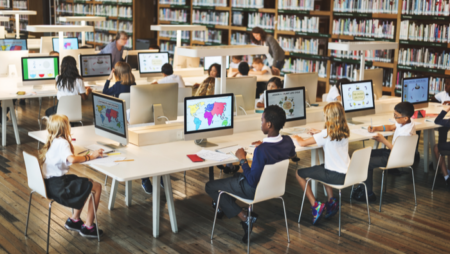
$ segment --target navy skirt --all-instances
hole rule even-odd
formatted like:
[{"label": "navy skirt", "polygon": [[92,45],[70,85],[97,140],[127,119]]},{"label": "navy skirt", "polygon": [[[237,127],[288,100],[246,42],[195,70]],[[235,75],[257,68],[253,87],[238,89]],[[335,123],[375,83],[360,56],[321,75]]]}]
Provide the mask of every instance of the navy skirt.
[{"label": "navy skirt", "polygon": [[78,210],[82,209],[85,203],[91,192],[93,185],[88,178],[79,177],[75,175],[68,174],[60,177],[52,177],[48,179],[44,179],[46,185],[47,193],[48,198],[52,199],[58,203],[67,207],[73,208]]}]

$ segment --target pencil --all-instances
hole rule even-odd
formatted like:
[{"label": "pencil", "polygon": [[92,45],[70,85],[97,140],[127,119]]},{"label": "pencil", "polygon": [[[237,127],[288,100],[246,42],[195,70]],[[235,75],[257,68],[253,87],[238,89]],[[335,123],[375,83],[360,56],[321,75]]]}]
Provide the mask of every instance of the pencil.
[{"label": "pencil", "polygon": [[113,162],[121,162],[134,161],[134,159],[129,159],[127,160],[118,160]]},{"label": "pencil", "polygon": [[88,149],[89,150],[85,150],[83,151],[78,153],[78,155],[86,152],[90,150]]}]

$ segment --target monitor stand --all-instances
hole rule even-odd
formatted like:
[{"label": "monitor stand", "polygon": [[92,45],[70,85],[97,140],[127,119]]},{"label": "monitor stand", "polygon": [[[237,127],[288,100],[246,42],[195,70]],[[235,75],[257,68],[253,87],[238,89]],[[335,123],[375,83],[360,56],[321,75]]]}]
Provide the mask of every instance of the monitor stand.
[{"label": "monitor stand", "polygon": [[244,100],[242,95],[235,95],[236,110],[236,114],[239,115],[247,115],[247,111],[246,113],[245,108]]},{"label": "monitor stand", "polygon": [[165,116],[163,112],[163,108],[161,104],[153,104],[153,118],[155,125],[163,125],[167,123],[165,122],[170,120]]},{"label": "monitor stand", "polygon": [[116,149],[123,148],[127,146],[125,145],[124,145],[120,143],[118,144],[120,145],[116,145],[111,143],[106,143],[101,141],[97,141],[98,144],[104,146],[115,150]]},{"label": "monitor stand", "polygon": [[353,125],[361,125],[365,123],[362,122],[353,121],[353,119],[352,118],[348,118],[347,121],[348,124]]},{"label": "monitor stand", "polygon": [[198,139],[194,141],[195,144],[201,147],[215,147],[219,145],[212,143],[211,143],[206,140],[208,139]]}]

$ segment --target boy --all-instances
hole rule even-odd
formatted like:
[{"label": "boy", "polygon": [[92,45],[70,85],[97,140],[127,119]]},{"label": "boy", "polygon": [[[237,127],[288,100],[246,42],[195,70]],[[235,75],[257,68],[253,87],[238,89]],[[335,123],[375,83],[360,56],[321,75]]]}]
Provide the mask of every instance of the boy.
[{"label": "boy", "polygon": [[248,74],[253,75],[272,75],[272,72],[270,67],[265,65],[264,64],[261,58],[254,58],[252,64],[253,70]]},{"label": "boy", "polygon": [[431,98],[431,102],[438,102],[444,105],[450,105],[450,79],[446,78],[445,83],[444,91],[440,92],[433,97]]},{"label": "boy", "polygon": [[[439,140],[437,145],[435,145],[434,150],[437,159],[438,157],[439,159],[440,151],[449,151],[450,149],[450,142],[447,142],[447,135],[441,135],[441,133],[439,133]],[[444,129],[448,131],[448,128],[450,128],[450,121],[443,119],[450,110],[450,106],[445,106],[444,108],[435,120],[435,124],[438,124],[444,126],[440,128],[439,129],[439,130]],[[439,166],[444,177],[447,187],[450,187],[450,170],[446,169],[446,165],[442,156],[440,161]]]},{"label": "boy", "polygon": [[[392,125],[384,125],[376,127],[371,126],[367,127],[369,132],[382,131],[395,131],[393,137],[391,144],[384,136],[379,133],[373,137],[373,139],[384,144],[388,148],[382,149],[377,149],[372,151],[369,165],[368,176],[366,182],[369,202],[373,202],[376,201],[376,197],[373,191],[373,172],[374,168],[382,167],[386,166],[392,149],[398,136],[411,136],[416,134],[415,124],[410,120],[414,113],[414,106],[408,102],[401,102],[394,107],[394,116],[396,123]],[[353,191],[352,197],[356,200],[366,202],[364,187],[361,185]]]},{"label": "boy", "polygon": [[238,73],[237,73],[232,77],[239,77],[248,76],[249,70],[250,70],[249,66],[247,62],[241,62],[238,67]]},{"label": "boy", "polygon": [[[261,118],[261,130],[268,137],[260,141],[254,142],[253,145],[257,146],[254,151],[252,166],[250,167],[246,159],[246,153],[242,148],[238,150],[235,155],[240,161],[243,171],[241,174],[237,174],[233,177],[211,181],[206,184],[205,189],[209,196],[213,198],[213,207],[215,207],[220,191],[226,191],[247,199],[253,199],[255,194],[256,189],[265,166],[276,163],[296,155],[294,143],[289,136],[280,136],[279,131],[284,126],[286,119],[286,114],[283,109],[275,105],[266,108]],[[236,199],[224,193],[221,197],[220,206],[217,217],[220,218],[225,214],[228,218],[239,217],[244,231],[243,243],[247,243],[248,231],[248,226],[247,215],[235,202]],[[250,227],[252,228],[257,219],[257,215],[252,213],[251,216],[251,223]]]},{"label": "boy", "polygon": [[238,71],[238,67],[241,62],[242,62],[243,56],[232,56],[232,62],[230,64],[230,72],[233,73],[239,72]]},{"label": "boy", "polygon": [[178,83],[178,84],[180,88],[184,88],[185,86],[184,80],[183,80],[181,76],[173,74],[173,69],[171,64],[167,63],[162,66],[162,71],[164,78],[163,78],[158,81],[153,82],[152,84],[157,84],[174,83]]},{"label": "boy", "polygon": [[[274,90],[283,89],[283,84],[280,79],[276,77],[273,77],[268,81],[266,89],[269,90]],[[260,108],[264,108],[265,104],[264,102],[265,98],[264,97],[265,93],[261,93],[259,100],[257,102],[257,107]]]},{"label": "boy", "polygon": [[51,51],[49,54],[49,56],[59,56],[59,52],[55,51]]}]

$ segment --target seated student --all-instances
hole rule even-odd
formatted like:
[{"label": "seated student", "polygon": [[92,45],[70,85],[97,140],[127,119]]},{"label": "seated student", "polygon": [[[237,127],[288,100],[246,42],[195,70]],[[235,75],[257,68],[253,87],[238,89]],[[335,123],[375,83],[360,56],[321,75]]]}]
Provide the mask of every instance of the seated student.
[{"label": "seated student", "polygon": [[59,52],[55,51],[51,51],[49,54],[49,56],[59,56]]},{"label": "seated student", "polygon": [[[87,99],[86,90],[82,78],[78,72],[77,63],[74,57],[70,56],[63,57],[61,64],[61,69],[60,74],[56,78],[57,97],[58,101],[62,96],[81,95],[82,99]],[[57,110],[57,105],[47,109],[45,113],[48,118],[51,115],[56,114]]]},{"label": "seated student", "polygon": [[270,67],[265,65],[264,64],[262,59],[260,58],[254,58],[252,64],[253,70],[250,70],[249,75],[272,75],[272,71]]},{"label": "seated student", "polygon": [[331,86],[327,96],[326,101],[329,102],[341,101],[341,84],[350,82],[350,80],[346,78],[341,78],[343,79],[339,79],[334,86]]},{"label": "seated student", "polygon": [[[60,204],[74,209],[72,216],[68,218],[65,224],[66,229],[78,232],[81,236],[91,238],[97,238],[97,226],[94,222],[94,210],[92,205],[92,201],[88,199],[92,191],[94,192],[95,202],[95,210],[98,211],[102,188],[101,184],[90,179],[71,174],[67,174],[70,169],[70,165],[87,161],[102,157],[103,152],[102,148],[88,155],[83,156],[79,155],[74,155],[74,148],[71,142],[71,131],[69,121],[66,115],[51,115],[47,124],[48,138],[39,154],[40,163],[42,167],[42,173],[46,187],[48,198],[52,199]],[[86,222],[83,222],[80,218],[83,208],[86,202],[88,203],[88,209]],[[99,234],[102,235],[103,231],[99,229]]]},{"label": "seated student", "polygon": [[250,69],[250,68],[247,62],[241,62],[238,67],[238,73],[234,74],[233,77],[239,77],[248,76]]},{"label": "seated student", "polygon": [[[281,80],[280,79],[276,77],[273,77],[268,81],[267,86],[267,90],[274,90],[283,89],[283,85]],[[265,98],[264,97],[265,94],[263,92],[260,96],[260,98],[257,102],[257,107],[260,108],[264,108],[265,104],[264,103]]]},{"label": "seated student", "polygon": [[214,95],[215,93],[215,78],[213,77],[207,77],[202,83],[197,90],[194,96],[205,96]]},{"label": "seated student", "polygon": [[[105,83],[103,90],[103,94],[111,95],[118,98],[121,93],[130,93],[130,85],[136,85],[135,80],[131,67],[128,63],[119,61],[115,64],[114,68],[111,72],[110,75]],[[110,82],[115,76],[116,83],[110,88]],[[88,87],[88,94],[93,90]]]},{"label": "seated student", "polygon": [[[438,144],[435,145],[434,150],[436,158],[437,159],[439,158],[440,152],[441,151],[450,151],[450,142],[447,142],[447,135],[441,135],[440,131],[439,136]],[[444,108],[435,120],[435,124],[442,125],[443,127],[438,129],[443,129],[445,128],[448,132],[448,128],[450,128],[450,120],[445,120],[444,118],[449,111],[450,111],[450,106],[445,106]],[[447,187],[450,187],[450,170],[446,168],[445,161],[443,157],[441,157],[440,164],[439,166],[444,177]]]},{"label": "seated student", "polygon": [[[387,164],[391,150],[395,144],[397,137],[402,136],[411,136],[416,134],[415,124],[410,120],[414,113],[414,106],[408,102],[400,102],[394,108],[394,116],[396,123],[392,125],[386,125],[374,127],[369,125],[368,130],[369,132],[382,131],[395,131],[393,137],[391,144],[384,136],[379,133],[373,137],[373,139],[384,144],[387,148],[372,150],[369,166],[368,176],[366,182],[369,202],[376,201],[376,197],[373,191],[373,172],[374,168],[385,167]],[[353,191],[352,197],[356,200],[366,202],[366,197],[364,187],[361,185]]]},{"label": "seated student", "polygon": [[450,79],[448,78],[445,79],[445,84],[444,91],[438,93],[433,96],[430,101],[433,102],[438,102],[444,105],[450,105]]},{"label": "seated student", "polygon": [[[213,198],[213,207],[215,208],[220,191],[226,191],[247,199],[254,199],[255,191],[265,166],[273,164],[289,158],[295,155],[295,147],[292,140],[289,136],[281,136],[279,132],[284,125],[286,120],[286,115],[283,109],[278,106],[273,105],[266,108],[261,118],[261,130],[268,137],[263,139],[263,142],[259,141],[253,143],[256,147],[253,154],[253,160],[251,168],[246,159],[246,153],[242,148],[238,150],[235,155],[240,161],[243,171],[241,174],[237,174],[233,177],[210,181],[206,183],[205,190],[209,196]],[[242,240],[247,243],[248,229],[247,214],[245,214],[241,207],[235,203],[236,199],[228,195],[222,194],[220,202],[220,207],[218,213],[218,218],[220,218],[225,214],[229,219],[238,216],[241,220],[241,224],[244,230],[244,236]],[[252,213],[251,229],[257,219],[257,215]]]},{"label": "seated student", "polygon": [[[234,74],[234,73],[238,72],[238,68],[239,64],[243,61],[243,56],[239,55],[237,56],[232,56],[232,60],[229,66],[230,68],[229,72],[231,73],[229,74]],[[231,76],[233,75],[229,75]]]},{"label": "seated student", "polygon": [[179,87],[181,88],[185,87],[185,85],[184,81],[181,76],[174,74],[172,73],[174,73],[172,65],[168,63],[167,63],[162,66],[162,71],[164,78],[161,79],[152,83],[153,84],[157,84],[174,83],[178,83]]},{"label": "seated student", "polygon": [[[311,130],[312,137],[305,140],[298,136],[292,136],[302,146],[306,146],[316,144],[320,147],[323,147],[325,158],[325,164],[314,166],[310,168],[302,169],[298,170],[296,177],[303,190],[305,189],[306,181],[308,177],[325,182],[326,183],[340,185],[344,183],[350,160],[348,153],[348,138],[350,135],[350,131],[346,121],[345,112],[342,105],[337,102],[327,104],[324,108],[325,124],[325,129],[321,131],[315,130]],[[325,204],[316,200],[311,190],[310,184],[306,190],[306,195],[312,207],[313,221],[313,226],[317,223],[325,211],[325,217],[330,218],[338,212],[339,208],[338,201],[333,196],[333,188],[325,186],[329,200]]]},{"label": "seated student", "polygon": [[[197,83],[193,85],[194,88],[198,88],[196,94],[198,91],[202,91],[199,93],[205,95],[204,93],[208,87],[208,84],[212,83],[213,86],[216,78],[220,78],[221,76],[221,65],[215,63],[211,65],[208,70],[208,78],[205,79],[202,83],[202,89],[199,88],[201,85]],[[212,89],[213,95],[214,93],[214,87]],[[195,95],[198,96],[203,96],[201,95]],[[212,81],[211,80],[210,78],[212,78]]]}]

